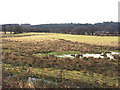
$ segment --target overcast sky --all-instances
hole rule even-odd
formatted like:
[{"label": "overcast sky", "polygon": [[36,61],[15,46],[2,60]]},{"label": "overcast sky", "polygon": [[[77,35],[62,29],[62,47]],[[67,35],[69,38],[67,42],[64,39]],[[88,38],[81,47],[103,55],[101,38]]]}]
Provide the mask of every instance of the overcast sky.
[{"label": "overcast sky", "polygon": [[1,10],[0,17],[0,24],[17,23],[19,24],[24,23],[29,23],[34,25],[36,24],[40,24],[59,23],[95,23],[107,21],[113,21],[117,22],[118,20],[118,1],[120,0],[0,0],[0,12]]}]

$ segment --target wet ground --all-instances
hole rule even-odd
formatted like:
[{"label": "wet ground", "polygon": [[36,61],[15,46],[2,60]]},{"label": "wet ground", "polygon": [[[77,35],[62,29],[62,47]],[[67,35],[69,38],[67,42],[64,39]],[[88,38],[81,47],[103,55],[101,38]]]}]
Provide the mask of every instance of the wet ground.
[{"label": "wet ground", "polygon": [[[58,55],[54,55],[61,58],[67,57],[72,58],[76,58],[74,57],[78,58],[82,58],[86,57],[87,59],[87,57],[100,58],[107,58],[107,57],[111,59],[114,59],[114,57],[113,55],[117,54],[115,55],[120,55],[120,52],[112,52],[112,51],[108,53],[94,54],[87,53],[85,54],[70,54]],[[50,55],[49,54],[49,56],[50,56]]]}]

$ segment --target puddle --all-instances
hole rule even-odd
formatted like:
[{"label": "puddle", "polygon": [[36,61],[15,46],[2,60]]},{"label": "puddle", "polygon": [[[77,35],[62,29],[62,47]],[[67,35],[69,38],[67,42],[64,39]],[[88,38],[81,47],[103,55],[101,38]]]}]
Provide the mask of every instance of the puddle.
[{"label": "puddle", "polygon": [[88,54],[90,53],[84,54],[78,54],[70,55],[72,54],[64,55],[57,55],[57,57],[62,57],[60,58],[67,57],[72,58],[79,57],[77,58],[90,57],[99,58],[103,58],[107,57],[111,59],[115,59],[113,58],[115,57],[111,56],[115,54],[120,55],[120,52],[109,52],[111,53],[106,53],[106,55],[102,54],[104,53],[98,54]]},{"label": "puddle", "polygon": [[[43,79],[34,78],[28,77],[28,82],[35,81],[41,81]],[[57,83],[53,81],[44,79],[44,82],[49,83],[56,85],[57,85]]]},{"label": "puddle", "polygon": [[115,54],[120,55],[120,52],[111,52],[112,56],[113,55]]},{"label": "puddle", "polygon": [[[34,78],[28,77],[28,82],[35,81],[41,81],[43,79]],[[44,79],[44,82],[54,84],[52,85],[57,85],[60,84],[51,80],[48,80]],[[70,83],[75,86],[73,87],[77,88],[81,88],[78,86],[74,85],[75,84],[73,83]],[[61,88],[62,88],[62,87],[61,86]]]},{"label": "puddle", "polygon": [[[72,51],[67,54],[67,51],[63,56],[62,53],[60,53],[61,55],[58,54],[57,56],[56,53],[51,52],[53,53],[48,53],[47,57],[48,56],[53,55],[57,57],[63,58],[66,57],[73,58],[77,57],[78,58],[82,58],[86,57],[89,58],[87,57],[100,58],[106,58],[107,57],[111,59],[114,59],[114,56],[112,55],[118,54],[116,55],[120,55],[120,52],[115,52],[111,51],[105,54],[104,53],[98,54],[92,54],[94,53],[90,54],[92,53],[87,53],[85,54],[78,51],[77,50],[76,54],[72,54],[73,52]],[[40,55],[44,55],[44,53],[40,53]]]},{"label": "puddle", "polygon": [[83,57],[90,57],[99,58],[103,58],[105,57],[100,54],[83,54]]},{"label": "puddle", "polygon": [[62,57],[60,58],[64,57],[68,57],[73,58],[75,57],[70,55],[72,54],[68,55],[57,55],[57,57]]},{"label": "puddle", "polygon": [[6,78],[10,79],[12,76],[13,75],[10,75]]}]

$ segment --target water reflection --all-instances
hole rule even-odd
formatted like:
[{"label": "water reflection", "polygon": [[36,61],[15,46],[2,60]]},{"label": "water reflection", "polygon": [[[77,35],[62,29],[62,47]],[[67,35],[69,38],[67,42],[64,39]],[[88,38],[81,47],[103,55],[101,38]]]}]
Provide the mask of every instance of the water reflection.
[{"label": "water reflection", "polygon": [[113,55],[115,54],[120,55],[120,52],[111,52],[109,53],[108,53],[104,54],[106,53],[96,54],[88,54],[90,53],[82,54],[77,54],[71,55],[73,54],[61,55],[57,55],[57,57],[62,57],[60,58],[66,57],[75,58],[75,57],[79,58],[88,57],[100,58],[104,58],[107,57],[111,59],[114,59]]}]

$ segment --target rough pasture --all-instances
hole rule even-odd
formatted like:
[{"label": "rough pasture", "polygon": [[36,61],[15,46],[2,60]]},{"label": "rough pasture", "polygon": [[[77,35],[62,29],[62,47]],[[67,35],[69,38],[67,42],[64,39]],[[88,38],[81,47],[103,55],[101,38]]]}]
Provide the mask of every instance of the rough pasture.
[{"label": "rough pasture", "polygon": [[[9,87],[21,88],[20,87],[26,88],[30,87],[27,81],[28,77],[39,78],[43,79],[41,80],[43,81],[35,82],[34,83],[34,87],[39,88],[54,87],[52,88],[61,87],[72,88],[72,87],[76,88],[78,87],[82,88],[87,87],[101,87],[105,88],[112,87],[118,87],[118,60],[120,56],[118,55],[114,55],[115,59],[110,60],[109,58],[100,58],[96,59],[92,57],[86,58],[73,58],[75,59],[67,58],[59,58],[55,56],[54,55],[54,54],[69,53],[74,53],[78,52],[87,53],[99,53],[103,52],[105,53],[111,51],[118,50],[117,46],[118,42],[117,37],[103,37],[76,35],[63,34],[47,33],[25,33],[23,34],[16,34],[15,37],[6,37],[2,38],[2,52],[3,74],[3,84],[4,88]],[[52,84],[43,82],[44,80],[48,80],[49,79],[50,80],[58,83],[59,84],[55,86]],[[38,54],[43,52],[43,55],[39,56],[35,55]],[[49,55],[49,53],[53,53],[49,56],[45,56]],[[9,79],[7,78],[11,76]],[[24,86],[20,85],[24,84]],[[28,35],[30,36],[25,36]]]},{"label": "rough pasture", "polygon": [[[80,35],[63,34],[49,33],[27,33],[29,34],[24,33],[23,34],[19,34],[15,36],[20,36],[22,37],[13,38],[15,39],[11,38],[5,38],[8,39],[18,41],[29,42],[33,42],[31,43],[36,42],[38,42],[42,40],[46,40],[47,38],[47,40],[62,39],[69,40],[75,42],[77,41],[78,42],[89,44],[99,45],[101,46],[105,46],[118,47],[118,43],[120,43],[118,40],[119,37],[115,36],[94,36]],[[31,35],[31,37],[27,36],[23,36],[26,35]],[[36,35],[37,36],[32,36],[32,35]]]}]

